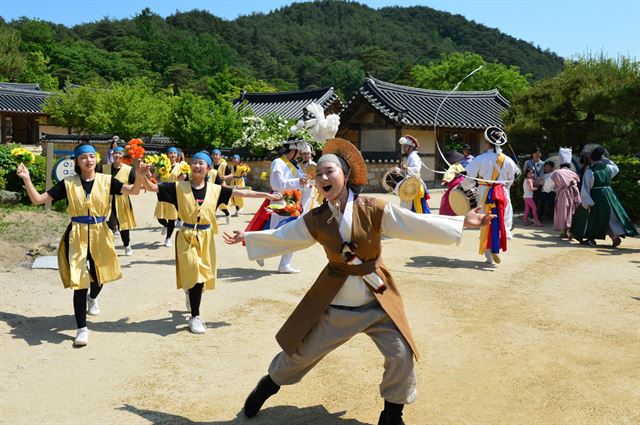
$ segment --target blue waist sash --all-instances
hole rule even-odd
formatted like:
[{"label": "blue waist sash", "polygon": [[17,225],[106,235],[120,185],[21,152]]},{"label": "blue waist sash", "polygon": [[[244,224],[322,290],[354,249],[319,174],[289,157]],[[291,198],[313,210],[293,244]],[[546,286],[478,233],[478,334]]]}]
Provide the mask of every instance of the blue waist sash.
[{"label": "blue waist sash", "polygon": [[72,222],[84,224],[96,224],[104,222],[107,218],[104,216],[74,216],[70,218]]},{"label": "blue waist sash", "polygon": [[212,226],[209,224],[195,224],[183,223],[182,226],[191,229],[202,230],[206,230],[210,228]]}]

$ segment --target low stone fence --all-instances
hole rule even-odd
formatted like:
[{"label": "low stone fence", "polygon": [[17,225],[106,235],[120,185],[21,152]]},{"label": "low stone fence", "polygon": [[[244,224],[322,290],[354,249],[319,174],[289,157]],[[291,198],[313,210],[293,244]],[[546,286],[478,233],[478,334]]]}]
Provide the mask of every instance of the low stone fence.
[{"label": "low stone fence", "polygon": [[[271,161],[266,160],[249,160],[244,162],[252,169],[247,177],[246,184],[255,190],[264,191],[270,191],[269,177]],[[368,184],[364,187],[364,192],[375,193],[385,192],[381,184],[382,177],[390,168],[397,167],[401,164],[397,161],[383,160],[378,161],[367,161],[368,179]],[[262,180],[259,178],[263,172],[267,173],[266,179]],[[435,187],[433,182],[431,181],[426,183],[429,188]]]}]

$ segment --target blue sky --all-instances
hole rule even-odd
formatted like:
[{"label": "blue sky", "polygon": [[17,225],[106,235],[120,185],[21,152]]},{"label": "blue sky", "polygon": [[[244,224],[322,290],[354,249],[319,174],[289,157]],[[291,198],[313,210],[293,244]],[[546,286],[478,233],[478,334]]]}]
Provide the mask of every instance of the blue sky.
[{"label": "blue sky", "polygon": [[[566,58],[582,54],[597,54],[601,52],[610,57],[624,55],[640,60],[640,0],[447,0],[425,0],[421,1],[403,0],[363,0],[359,2],[373,7],[422,5],[464,16],[469,19],[554,52]],[[147,6],[163,17],[180,10],[205,9],[222,18],[231,19],[254,12],[268,12],[291,3],[284,0],[165,0],[149,1],[127,0],[0,0],[0,15],[7,21],[23,16],[42,19],[71,26],[80,23],[98,20],[103,17],[118,18],[131,17]]]}]

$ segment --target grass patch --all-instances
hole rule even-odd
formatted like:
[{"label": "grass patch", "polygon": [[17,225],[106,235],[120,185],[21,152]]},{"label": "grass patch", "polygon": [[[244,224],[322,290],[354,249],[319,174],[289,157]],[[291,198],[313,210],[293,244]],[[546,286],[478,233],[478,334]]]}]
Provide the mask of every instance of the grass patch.
[{"label": "grass patch", "polygon": [[0,207],[0,238],[7,242],[20,243],[20,244],[43,243],[60,238],[69,221],[68,215],[62,213],[50,210],[46,210],[42,207],[36,206],[19,205],[12,207]]}]

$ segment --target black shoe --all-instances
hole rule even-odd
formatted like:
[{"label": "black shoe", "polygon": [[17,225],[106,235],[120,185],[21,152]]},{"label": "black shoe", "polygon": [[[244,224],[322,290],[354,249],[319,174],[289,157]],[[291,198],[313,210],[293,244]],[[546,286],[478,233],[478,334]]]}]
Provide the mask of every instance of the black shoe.
[{"label": "black shoe", "polygon": [[392,403],[385,400],[385,408],[380,414],[378,425],[406,425],[402,419],[402,412],[404,405]]},{"label": "black shoe", "polygon": [[269,375],[265,375],[258,383],[255,389],[250,393],[245,402],[243,410],[246,417],[251,418],[257,414],[266,400],[271,396],[275,394],[279,391],[280,387],[279,385],[275,384]]}]

